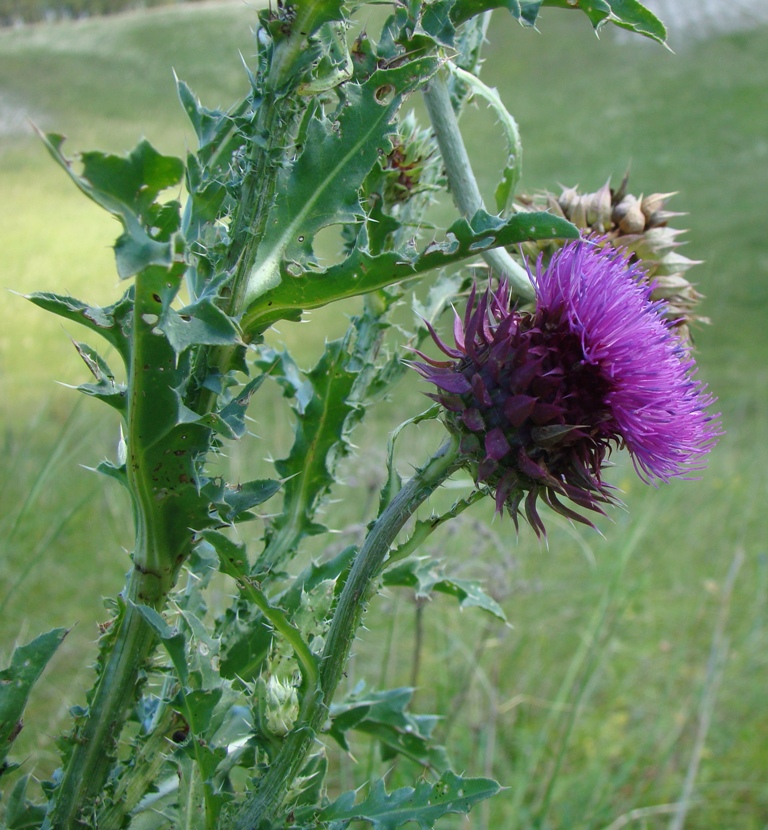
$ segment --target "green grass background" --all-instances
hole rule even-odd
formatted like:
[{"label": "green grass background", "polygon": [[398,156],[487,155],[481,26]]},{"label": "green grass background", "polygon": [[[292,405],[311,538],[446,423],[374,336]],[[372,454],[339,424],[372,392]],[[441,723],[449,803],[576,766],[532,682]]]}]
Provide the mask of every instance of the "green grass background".
[{"label": "green grass background", "polygon": [[[510,789],[472,814],[469,827],[574,828],[667,827],[692,762],[698,765],[686,828],[768,828],[768,522],[766,512],[768,453],[768,237],[765,230],[768,179],[768,31],[760,29],[681,46],[676,55],[645,42],[621,42],[607,33],[598,41],[582,16],[552,11],[544,16],[538,33],[520,28],[501,13],[494,17],[483,75],[519,120],[525,148],[524,187],[531,189],[576,183],[595,190],[610,174],[617,182],[630,162],[633,192],[680,191],[671,206],[686,213],[686,255],[705,262],[693,271],[714,324],[696,332],[701,375],[719,397],[726,433],[701,480],[646,489],[621,462],[613,479],[626,490],[627,508],[600,525],[605,538],[552,519],[548,549],[493,516],[485,504],[453,525],[425,551],[444,555],[452,573],[481,576],[503,603],[513,627],[505,629],[471,608],[459,613],[446,597],[420,606],[404,593],[385,594],[369,617],[349,676],[375,685],[417,683],[416,708],[446,715],[436,731],[447,740],[456,770],[494,776]],[[0,411],[3,448],[0,476],[0,650],[5,661],[14,646],[57,624],[73,629],[35,692],[16,754],[43,775],[57,763],[53,742],[69,705],[82,702],[103,596],[117,593],[129,564],[127,504],[110,483],[85,470],[116,450],[117,422],[54,381],[78,384],[85,374],[68,340],[85,335],[4,290],[0,295]],[[227,2],[0,32],[0,106],[26,112],[41,128],[67,133],[70,151],[98,148],[122,153],[144,134],[162,151],[182,153],[194,140],[175,98],[173,67],[210,106],[230,104],[246,90],[237,50],[251,57],[253,10]],[[95,302],[109,302],[119,293],[110,247],[119,230],[115,222],[79,195],[29,132],[0,129],[0,287],[22,293],[38,290],[66,291]],[[387,431],[424,407],[419,384],[411,380],[370,418],[327,521],[338,528],[367,520],[360,493],[376,491]],[[262,458],[284,452],[290,439],[283,402],[276,395],[257,402],[255,431],[271,440],[250,440],[231,460],[237,476],[267,469]],[[325,341],[345,329],[345,312],[327,308],[302,327],[283,323],[280,336],[311,366]],[[500,164],[493,119],[481,109],[466,115],[465,134],[487,192]],[[361,745],[355,759],[341,758],[334,767],[334,786],[358,786],[376,766],[368,748]],[[435,447],[439,434],[426,428],[407,435],[404,465]],[[415,772],[401,765],[389,772],[393,785]],[[726,576],[738,569],[731,591]]]}]

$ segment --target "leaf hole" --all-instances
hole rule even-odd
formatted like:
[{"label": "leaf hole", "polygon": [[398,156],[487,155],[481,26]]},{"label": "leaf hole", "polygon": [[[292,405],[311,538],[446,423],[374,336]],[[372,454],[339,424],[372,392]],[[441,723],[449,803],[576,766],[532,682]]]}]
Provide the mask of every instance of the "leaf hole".
[{"label": "leaf hole", "polygon": [[296,262],[289,262],[286,266],[286,270],[289,275],[297,278],[302,276],[304,272],[300,264]]},{"label": "leaf hole", "polygon": [[496,240],[495,236],[489,236],[476,241],[469,245],[469,251],[475,252],[485,250],[493,246]]},{"label": "leaf hole", "polygon": [[382,105],[387,105],[391,103],[395,96],[395,89],[393,85],[389,84],[384,84],[375,90],[374,97],[377,102]]}]

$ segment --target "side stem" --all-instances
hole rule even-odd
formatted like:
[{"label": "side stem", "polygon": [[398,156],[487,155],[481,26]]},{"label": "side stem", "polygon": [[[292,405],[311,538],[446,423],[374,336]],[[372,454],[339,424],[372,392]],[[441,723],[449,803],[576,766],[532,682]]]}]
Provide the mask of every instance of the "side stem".
[{"label": "side stem", "polygon": [[[467,218],[471,218],[479,210],[484,209],[483,201],[460,130],[447,85],[441,71],[430,82],[424,92],[425,103],[445,166],[449,187],[459,211]],[[503,247],[483,252],[482,257],[493,269],[506,276],[514,293],[523,298],[530,299],[534,298],[534,291],[526,271],[512,258]]]},{"label": "side stem", "polygon": [[319,682],[316,691],[305,696],[300,717],[264,776],[236,814],[231,826],[235,830],[251,830],[255,827],[269,826],[277,820],[286,794],[291,784],[300,771],[320,729],[325,721],[335,692],[347,663],[352,645],[387,555],[400,530],[421,504],[454,472],[461,466],[458,449],[458,438],[451,436],[435,454],[403,487],[375,522],[356,558],[337,603],[320,663]]}]

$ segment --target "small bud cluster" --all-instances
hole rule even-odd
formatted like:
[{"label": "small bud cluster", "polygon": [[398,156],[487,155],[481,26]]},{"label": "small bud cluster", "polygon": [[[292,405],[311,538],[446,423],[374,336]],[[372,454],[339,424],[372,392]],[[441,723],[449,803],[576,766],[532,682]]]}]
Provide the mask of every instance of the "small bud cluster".
[{"label": "small bud cluster", "polygon": [[439,166],[434,139],[430,131],[419,127],[414,115],[411,111],[398,125],[398,133],[392,137],[393,147],[389,154],[382,158],[381,165],[385,175],[385,190],[384,194],[386,203],[392,205],[407,202],[415,193],[424,188],[431,189],[434,185],[434,176],[428,168]]}]

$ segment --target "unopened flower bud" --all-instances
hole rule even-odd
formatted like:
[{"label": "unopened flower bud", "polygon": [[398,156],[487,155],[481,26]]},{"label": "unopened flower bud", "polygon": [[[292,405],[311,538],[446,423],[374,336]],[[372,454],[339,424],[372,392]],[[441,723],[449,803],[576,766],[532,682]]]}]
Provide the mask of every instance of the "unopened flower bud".
[{"label": "unopened flower bud", "polygon": [[265,686],[265,704],[266,726],[271,733],[277,736],[284,736],[292,729],[299,713],[298,698],[296,688],[289,682],[284,682],[271,675],[267,680]]}]

